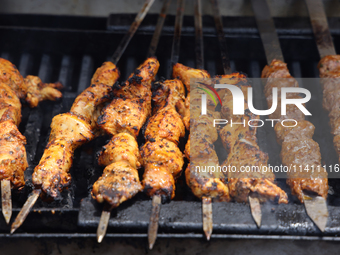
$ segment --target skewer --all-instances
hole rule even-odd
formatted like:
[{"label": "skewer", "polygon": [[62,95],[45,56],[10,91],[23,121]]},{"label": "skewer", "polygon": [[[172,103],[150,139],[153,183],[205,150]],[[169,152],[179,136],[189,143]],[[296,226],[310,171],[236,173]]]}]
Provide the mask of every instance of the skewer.
[{"label": "skewer", "polygon": [[199,69],[204,69],[204,53],[203,40],[202,21],[201,2],[200,0],[196,0],[195,3],[195,43],[196,63],[196,67]]},{"label": "skewer", "polygon": [[131,39],[134,35],[142,21],[152,5],[154,1],[155,0],[146,0],[142,8],[138,14],[137,15],[134,21],[131,25],[128,31],[124,36],[113,55],[111,59],[111,63],[112,62],[116,65],[120,59]]},{"label": "skewer", "polygon": [[[271,16],[268,4],[265,0],[252,0],[252,4],[257,24],[264,47],[267,60],[268,66],[274,58],[275,59],[283,61],[284,59],[280,46],[280,43],[275,28],[274,22]],[[322,232],[324,231],[326,226],[328,215],[328,211],[326,201],[323,197],[319,196],[313,197],[313,198],[305,194],[304,193],[303,199],[305,208],[308,215],[316,225]],[[327,22],[325,25],[326,19],[324,12],[322,17],[322,2],[313,0],[312,1],[306,0],[311,16],[311,18],[314,13],[316,19],[321,22],[325,29],[327,28],[329,33]],[[335,52],[333,44],[330,46],[319,48],[320,53],[330,54],[330,52]],[[329,39],[332,43],[330,35],[326,37],[322,34],[320,38],[318,38],[317,42],[326,38],[330,38]],[[329,51],[329,49],[324,49],[328,47],[333,47],[333,51]],[[323,29],[319,31],[325,32],[325,30]],[[313,24],[317,24],[312,22],[312,26]],[[322,18],[324,20],[322,23]]]},{"label": "skewer", "polygon": [[151,43],[149,47],[147,57],[150,57],[155,56],[159,40],[162,30],[164,23],[168,10],[168,8],[171,2],[171,0],[164,0],[163,6],[161,10],[160,14],[158,18],[156,28],[152,38]]},{"label": "skewer", "polygon": [[19,228],[22,224],[28,215],[31,209],[36,202],[41,192],[41,189],[35,189],[30,195],[26,201],[24,205],[13,223],[11,227],[11,229],[10,233],[13,234],[17,228]]},{"label": "skewer", "polygon": [[[139,13],[137,15],[129,30],[123,38],[113,55],[111,59],[114,64],[116,65],[120,59],[131,39],[135,33],[154,1],[155,0],[146,0],[146,1]],[[11,234],[15,232],[15,230],[21,226],[25,219],[37,200],[41,192],[41,189],[35,189],[28,198],[23,207],[17,216],[11,227]],[[110,216],[110,211],[112,210],[108,210],[103,212],[100,221],[99,226],[105,226],[98,229],[97,233],[98,241],[100,243],[105,235]]]},{"label": "skewer", "polygon": [[[174,39],[173,39],[171,59],[171,63],[177,63],[179,58],[180,44],[181,32],[183,20],[183,16],[185,3],[185,0],[177,0],[177,10],[175,24]],[[161,206],[161,197],[157,195],[152,197],[152,212],[150,216],[148,232],[148,237],[149,247],[150,251],[152,249],[157,238],[157,234],[159,222],[159,217]],[[172,72],[172,64],[170,67],[170,75]],[[155,32],[157,32],[157,28]]]},{"label": "skewer", "polygon": [[219,7],[218,0],[211,0],[214,15],[214,19],[218,37],[220,50],[221,51],[222,63],[224,71],[224,74],[229,74],[233,71],[231,69],[229,56],[225,36],[223,30],[223,25],[221,16],[219,11]]},{"label": "skewer", "polygon": [[151,213],[149,225],[148,230],[148,237],[149,247],[150,251],[152,249],[157,238],[158,224],[160,211],[161,205],[161,196],[157,195],[154,195],[152,201],[152,213]]},{"label": "skewer", "polygon": [[4,217],[7,224],[9,224],[12,213],[12,208],[11,189],[11,184],[9,180],[2,180],[1,183],[1,190],[2,208],[2,212]]},{"label": "skewer", "polygon": [[[195,3],[195,43],[196,63],[196,67],[199,69],[204,69],[204,51],[203,40],[202,21],[201,2],[200,0],[196,0]],[[202,197],[202,214],[203,230],[205,234],[207,240],[211,240],[210,239],[213,229],[213,222],[212,205],[212,201],[210,197]]]},{"label": "skewer", "polygon": [[[225,37],[223,30],[223,25],[221,16],[219,12],[219,7],[218,0],[211,0],[212,5],[213,9],[214,17],[215,24],[218,36],[219,44],[222,58],[222,62],[225,74],[229,74],[233,71],[231,69],[229,56],[226,42]],[[261,211],[260,203],[258,199],[259,198],[250,198],[249,196],[248,200],[250,205],[251,211],[252,216],[258,227],[260,227],[262,214]]]}]

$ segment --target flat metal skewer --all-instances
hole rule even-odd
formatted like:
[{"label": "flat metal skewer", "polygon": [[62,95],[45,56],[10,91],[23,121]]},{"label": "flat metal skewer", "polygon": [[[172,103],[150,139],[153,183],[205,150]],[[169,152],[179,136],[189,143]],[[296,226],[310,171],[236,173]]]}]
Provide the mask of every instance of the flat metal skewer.
[{"label": "flat metal skewer", "polygon": [[219,11],[219,7],[218,0],[211,0],[214,16],[215,25],[216,27],[219,44],[221,54],[222,58],[222,63],[224,71],[224,74],[229,74],[232,72],[230,64],[230,62],[225,35],[223,31],[223,25],[221,16]]},{"label": "flat metal skewer", "polygon": [[[266,0],[252,0],[252,6],[254,11],[257,24],[263,44],[268,64],[270,64],[273,59],[284,61],[284,58],[281,49],[280,44],[273,20],[271,16],[268,4]],[[304,195],[303,199],[306,211],[308,215],[320,230],[323,232],[325,229],[328,217],[328,211],[326,201],[323,197],[319,196],[312,198],[306,195]],[[319,12],[321,11],[317,8],[322,8],[322,4],[321,0],[306,0],[308,5],[311,4],[308,8],[312,7],[312,13]],[[319,52],[331,52],[324,48],[320,49],[319,47]],[[316,20],[320,21],[319,17],[317,17]],[[315,5],[316,2],[319,2],[319,4]],[[322,38],[326,38],[323,35]]]},{"label": "flat metal skewer", "polygon": [[[184,10],[185,2],[184,0],[177,0],[177,9],[175,25],[175,30],[172,48],[171,63],[173,64],[178,62],[179,57],[181,32],[183,19],[183,14]],[[159,218],[161,206],[161,197],[155,194],[152,199],[152,211],[150,217],[148,231],[148,235],[149,249],[151,250],[153,247],[157,238],[157,234],[159,222]],[[170,76],[172,72],[172,65],[170,67]],[[161,31],[163,29],[156,29],[155,34],[157,30]],[[158,23],[157,26],[161,24]]]},{"label": "flat metal skewer", "polygon": [[157,22],[156,28],[152,38],[151,43],[149,47],[147,57],[151,57],[155,56],[158,45],[159,40],[163,27],[164,23],[168,10],[171,0],[164,0],[163,6],[159,15]]},{"label": "flat metal skewer", "polygon": [[148,230],[148,235],[149,249],[151,250],[153,247],[157,238],[158,225],[160,212],[161,206],[161,196],[157,195],[154,195],[152,199],[152,211],[150,217],[149,225]]},{"label": "flat metal skewer", "polygon": [[[201,0],[196,0],[195,3],[195,39],[196,66],[196,68],[200,69],[204,69],[204,49],[203,38],[202,21],[201,4]],[[202,214],[203,230],[205,234],[207,240],[210,240],[211,235],[213,231],[213,222],[212,205],[212,201],[210,197],[205,197],[205,195],[202,199]]]},{"label": "flat metal skewer", "polygon": [[203,39],[202,20],[201,4],[201,0],[196,0],[195,3],[195,43],[196,63],[196,68],[200,69],[204,69],[204,52]]},{"label": "flat metal skewer", "polygon": [[140,11],[137,15],[134,21],[131,25],[128,31],[123,38],[120,43],[113,55],[111,59],[111,60],[116,66],[131,39],[137,30],[142,21],[152,5],[154,1],[155,0],[146,0],[145,3]]},{"label": "flat metal skewer", "polygon": [[11,189],[11,182],[8,180],[1,180],[1,190],[2,208],[2,213],[4,217],[7,224],[9,224],[11,218],[12,212],[12,208]]},{"label": "flat metal skewer", "polygon": [[[180,45],[181,33],[183,21],[184,8],[185,4],[185,0],[177,0],[177,10],[175,24],[174,37],[173,41],[172,48],[171,60],[172,64],[178,63],[179,59]],[[172,67],[171,65],[171,70],[170,75],[172,72]]]},{"label": "flat metal skewer", "polygon": [[[225,37],[223,30],[223,25],[221,16],[219,12],[219,7],[218,0],[211,0],[212,6],[213,7],[214,19],[218,37],[221,54],[222,58],[222,62],[225,74],[229,74],[232,72],[230,64],[230,61],[226,42]],[[251,212],[254,220],[258,227],[260,227],[262,214],[261,211],[260,203],[258,199],[258,198],[253,197],[252,199],[249,195],[248,199],[250,206]]]},{"label": "flat metal skewer", "polygon": [[107,230],[108,224],[113,206],[112,208],[109,204],[105,204],[102,212],[99,224],[97,228],[97,242],[100,243],[101,243],[105,235]]},{"label": "flat metal skewer", "polygon": [[212,205],[212,201],[210,197],[202,197],[202,210],[203,226],[203,230],[205,234],[207,240],[209,241],[213,230],[213,224]]},{"label": "flat metal skewer", "polygon": [[34,205],[36,202],[38,198],[41,193],[41,189],[35,189],[30,195],[26,201],[24,205],[19,213],[16,218],[11,227],[11,229],[10,233],[13,234],[17,228],[19,228],[22,224],[28,215],[31,209]]}]

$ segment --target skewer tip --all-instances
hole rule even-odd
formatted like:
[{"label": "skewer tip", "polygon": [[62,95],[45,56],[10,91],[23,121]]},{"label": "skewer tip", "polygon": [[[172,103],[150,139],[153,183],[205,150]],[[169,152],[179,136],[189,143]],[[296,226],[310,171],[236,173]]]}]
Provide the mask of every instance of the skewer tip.
[{"label": "skewer tip", "polygon": [[106,234],[106,232],[108,225],[110,217],[111,211],[112,210],[108,210],[104,209],[102,212],[99,224],[97,230],[97,242],[100,243],[101,243],[103,239]]},{"label": "skewer tip", "polygon": [[324,232],[327,224],[328,219],[328,215],[329,215],[327,206],[326,201],[323,197],[319,196],[314,197],[314,198],[304,195],[303,199],[306,211],[308,215],[318,228],[319,228],[321,232]]},{"label": "skewer tip", "polygon": [[19,228],[25,220],[29,213],[31,209],[37,200],[41,192],[41,190],[39,189],[35,189],[28,198],[25,203],[21,210],[17,216],[11,227],[11,229],[10,233],[13,234],[17,228]]},{"label": "skewer tip", "polygon": [[251,210],[251,213],[256,224],[259,229],[261,225],[262,216],[261,207],[261,206],[258,198],[249,196],[250,197],[248,197]]},{"label": "skewer tip", "polygon": [[154,195],[152,201],[152,211],[150,217],[148,232],[149,249],[151,250],[153,247],[157,238],[158,228],[159,219],[161,200],[161,196],[157,195]]},{"label": "skewer tip", "polygon": [[202,200],[202,205],[203,223],[203,230],[208,241],[210,240],[213,229],[212,206],[212,202],[210,197],[203,197]]},{"label": "skewer tip", "polygon": [[2,213],[4,217],[7,224],[9,224],[11,217],[12,213],[12,209],[11,190],[11,182],[8,180],[1,180],[1,190],[2,208]]}]

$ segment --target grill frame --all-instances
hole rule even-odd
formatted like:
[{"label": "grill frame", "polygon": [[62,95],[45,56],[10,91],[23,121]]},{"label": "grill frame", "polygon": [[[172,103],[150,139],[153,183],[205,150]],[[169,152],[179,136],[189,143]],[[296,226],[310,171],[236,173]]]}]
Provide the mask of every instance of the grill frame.
[{"label": "grill frame", "polygon": [[[14,15],[0,14],[0,30],[6,40],[0,41],[1,57],[7,58],[15,64],[24,76],[28,74],[39,75],[44,82],[62,81],[66,86],[63,99],[55,103],[45,102],[35,109],[23,108],[23,119],[20,129],[27,138],[27,152],[30,166],[25,173],[27,185],[22,192],[13,192],[13,219],[17,214],[32,188],[31,175],[42,154],[47,141],[51,118],[59,113],[68,111],[75,97],[90,84],[90,79],[96,68],[109,58],[134,19],[134,15],[110,15],[109,19],[81,17],[34,15]],[[72,182],[70,189],[64,192],[62,200],[49,203],[39,201],[23,225],[13,237],[88,237],[94,235],[100,217],[101,207],[89,198],[90,187],[101,173],[102,168],[97,165],[95,156],[109,138],[103,137],[93,141],[76,151],[74,165],[71,170]],[[340,196],[332,198],[338,206],[329,206],[330,218],[325,233],[321,233],[308,218],[302,205],[291,203],[287,205],[275,205],[267,204],[263,206],[263,224],[258,230],[251,217],[248,205],[232,203],[213,203],[214,231],[213,238],[236,238],[293,239],[314,240],[318,239],[339,241],[337,234],[340,230]],[[308,17],[304,18],[276,18],[275,22],[285,58],[294,77],[317,76],[316,64],[319,58]],[[223,17],[223,24],[230,54],[232,69],[245,72],[251,77],[258,77],[266,61],[260,38],[257,32],[255,19],[251,17]],[[162,206],[159,225],[159,237],[202,237],[201,208],[200,203],[185,186],[183,177],[174,201]],[[145,237],[152,203],[145,195],[140,194],[113,211],[109,224],[107,237]],[[147,15],[118,65],[122,74],[122,81],[144,60],[158,15]],[[203,16],[203,24],[205,63],[206,69],[213,75],[223,73],[219,50],[210,51],[218,47],[213,17]],[[193,16],[184,16],[180,57],[179,62],[189,66],[195,67],[195,51],[189,46],[194,44],[195,36]],[[170,54],[175,16],[170,15],[166,20],[157,53],[162,53],[159,57],[161,65],[159,76],[169,77]],[[340,48],[340,18],[330,18],[329,21],[336,48]],[[4,221],[0,221],[0,236],[8,237],[9,228]],[[261,88],[256,88],[262,97],[260,101],[265,100]],[[340,185],[340,180],[331,180],[336,185]],[[332,137],[328,131],[327,145]],[[321,88],[314,88],[315,93],[320,93]],[[282,223],[274,225],[279,218]],[[309,52],[308,59],[303,55]],[[243,48],[250,44],[250,49]],[[267,134],[261,133],[259,138]]]}]

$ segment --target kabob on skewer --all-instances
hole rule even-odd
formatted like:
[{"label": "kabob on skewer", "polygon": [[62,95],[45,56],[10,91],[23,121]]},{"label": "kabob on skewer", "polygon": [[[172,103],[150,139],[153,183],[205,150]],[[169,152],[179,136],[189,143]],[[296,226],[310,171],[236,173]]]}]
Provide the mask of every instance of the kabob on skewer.
[{"label": "kabob on skewer", "polygon": [[[280,120],[293,119],[292,123],[288,127],[282,126],[279,122],[274,125],[277,141],[282,147],[280,155],[283,165],[288,166],[290,169],[287,174],[287,184],[290,186],[292,194],[296,196],[305,207],[308,215],[323,233],[327,224],[328,212],[326,201],[328,192],[328,176],[326,170],[321,167],[321,157],[319,145],[312,139],[315,127],[312,123],[306,120],[304,114],[299,108],[294,105],[287,105],[286,115],[281,115],[281,93],[279,93],[278,102],[278,106],[275,112],[270,115],[271,118]],[[291,76],[284,60],[274,22],[270,14],[268,3],[264,0],[252,0],[252,4],[260,34],[264,47],[268,64],[262,71],[261,77],[266,78],[264,92],[268,106],[272,104],[273,97],[271,92],[274,87],[280,92],[282,88],[289,87],[299,87],[298,82]],[[292,99],[301,99],[297,92],[287,96]],[[300,171],[292,170],[299,169]]]},{"label": "kabob on skewer", "polygon": [[111,99],[113,87],[120,75],[118,68],[116,66],[126,48],[154,1],[155,0],[146,0],[143,6],[118,46],[116,50],[111,58],[112,62],[104,62],[101,67],[97,69],[91,81],[91,86],[82,92],[75,100],[70,111],[65,114],[60,114],[53,118],[51,126],[51,131],[49,141],[38,166],[34,169],[33,178],[33,183],[36,187],[28,198],[11,227],[11,234],[23,223],[42,191],[44,196],[46,195],[51,198],[56,198],[63,189],[69,185],[71,177],[68,173],[72,165],[74,150],[83,144],[102,134],[102,130],[97,125],[97,119],[106,103]]},{"label": "kabob on skewer", "polygon": [[[175,181],[181,175],[184,162],[183,155],[178,146],[180,138],[185,136],[185,128],[183,123],[181,117],[176,110],[176,103],[184,98],[185,92],[184,86],[180,80],[168,80],[157,82],[154,87],[157,88],[153,91],[154,113],[147,122],[144,133],[146,142],[141,148],[141,162],[144,169],[143,181],[142,182],[144,192],[149,196],[153,198],[153,204],[169,201],[175,197]],[[158,215],[151,214],[149,226],[149,247],[151,250],[157,237],[158,219]]]},{"label": "kabob on skewer", "polygon": [[61,83],[43,83],[39,77],[29,75],[24,79],[15,66],[10,61],[0,58],[0,125],[2,131],[0,141],[0,172],[2,203],[2,212],[8,225],[12,214],[12,209],[11,188],[20,189],[25,185],[24,172],[28,166],[25,148],[26,138],[19,132],[18,127],[21,121],[21,100],[29,104],[30,107],[36,107],[40,101],[47,100],[54,101],[62,97],[62,93],[58,89],[62,88]]},{"label": "kabob on skewer", "polygon": [[100,203],[106,202],[97,231],[97,238],[98,242],[102,241],[105,235],[111,210],[117,207],[123,202],[131,198],[143,189],[140,183],[137,169],[140,167],[140,155],[138,145],[136,139],[140,130],[151,113],[151,86],[157,73],[159,66],[159,62],[154,58],[148,58],[145,62],[138,67],[135,72],[131,74],[128,80],[118,89],[114,91],[115,97],[108,106],[103,109],[102,114],[98,119],[98,123],[99,127],[112,136],[111,141],[107,144],[99,157],[99,164],[106,166],[101,177],[94,183],[92,191],[92,197]]},{"label": "kabob on skewer", "polygon": [[72,161],[75,149],[92,140],[95,136],[100,134],[100,130],[97,126],[96,121],[99,113],[105,102],[109,101],[111,97],[112,89],[118,79],[120,74],[116,66],[110,62],[105,62],[101,67],[97,69],[91,81],[91,85],[76,98],[69,112],[57,115],[52,119],[50,136],[44,152],[39,164],[35,167],[32,179],[35,188],[29,197],[13,223],[11,229],[11,234],[23,223],[40,194],[49,197],[53,199],[58,197],[62,191],[70,184],[71,178],[69,171],[72,165]]}]

